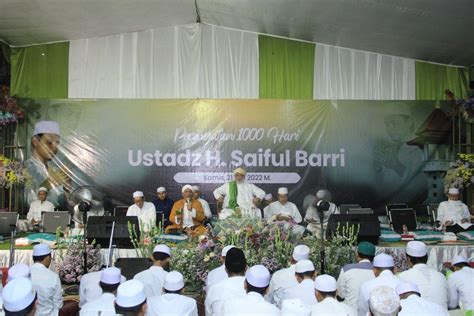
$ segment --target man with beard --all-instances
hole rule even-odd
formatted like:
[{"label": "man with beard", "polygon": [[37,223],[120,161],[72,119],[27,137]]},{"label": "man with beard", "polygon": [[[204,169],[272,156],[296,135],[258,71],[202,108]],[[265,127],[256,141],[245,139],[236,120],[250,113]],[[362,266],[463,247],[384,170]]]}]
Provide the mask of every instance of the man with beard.
[{"label": "man with beard", "polygon": [[169,219],[172,224],[166,228],[166,233],[175,232],[182,232],[194,237],[201,235],[206,233],[206,229],[203,224],[205,219],[204,211],[199,200],[193,199],[193,187],[189,184],[182,187],[182,194],[183,198],[174,203]]},{"label": "man with beard", "polygon": [[171,257],[171,252],[169,247],[163,244],[158,244],[160,245],[155,246],[152,256],[149,258],[153,261],[153,265],[150,268],[135,275],[134,278],[135,279],[142,282],[145,288],[145,293],[147,298],[152,298],[150,297],[161,295],[163,290],[164,281],[167,274],[169,270]]}]

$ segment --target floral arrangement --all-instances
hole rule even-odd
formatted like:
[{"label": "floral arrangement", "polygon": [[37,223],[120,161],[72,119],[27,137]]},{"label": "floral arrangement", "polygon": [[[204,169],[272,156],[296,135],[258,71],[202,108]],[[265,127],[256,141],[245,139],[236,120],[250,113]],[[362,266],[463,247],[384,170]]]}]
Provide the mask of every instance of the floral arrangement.
[{"label": "floral arrangement", "polygon": [[32,179],[26,168],[23,163],[15,160],[12,160],[0,154],[0,187],[5,188],[10,188],[16,184],[23,184],[27,185],[32,182]]},{"label": "floral arrangement", "polygon": [[467,187],[474,182],[474,154],[458,154],[458,159],[450,164],[450,168],[445,175],[444,180],[445,192],[447,192],[449,188],[454,187],[461,189]]},{"label": "floral arrangement", "polygon": [[[61,242],[57,243],[59,256],[62,262],[58,264],[57,269],[61,281],[67,284],[74,284],[79,282],[84,272],[84,245],[82,236],[76,236],[78,237],[61,239]],[[101,267],[101,261],[102,259],[100,251],[100,246],[94,243],[86,245],[87,261],[87,272],[99,271]],[[58,237],[60,234],[59,229],[56,234],[58,242]]]},{"label": "floral arrangement", "polygon": [[152,255],[156,240],[162,233],[162,226],[161,221],[158,226],[152,225],[150,230],[145,232],[143,229],[144,225],[143,222],[140,222],[140,228],[139,230],[140,234],[138,237],[137,234],[135,225],[128,221],[128,230],[129,234],[132,244],[137,252],[137,256],[141,258],[148,258]]},{"label": "floral arrangement", "polygon": [[458,106],[461,113],[466,122],[470,123],[474,123],[474,93],[472,90],[469,94],[468,97],[464,99],[461,98],[457,100],[453,92],[449,90],[445,90],[445,93],[449,101],[453,102]]},{"label": "floral arrangement", "polygon": [[23,119],[25,116],[25,112],[18,107],[16,100],[9,95],[9,87],[2,84],[0,91],[0,125],[3,126],[13,123],[17,122],[19,119]]}]

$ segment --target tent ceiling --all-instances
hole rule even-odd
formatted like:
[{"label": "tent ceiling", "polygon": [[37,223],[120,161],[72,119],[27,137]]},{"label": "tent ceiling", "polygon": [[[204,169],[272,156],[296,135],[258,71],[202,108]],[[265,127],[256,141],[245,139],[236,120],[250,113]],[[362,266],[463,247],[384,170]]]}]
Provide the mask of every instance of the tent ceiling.
[{"label": "tent ceiling", "polygon": [[[474,65],[474,42],[471,38],[474,24],[474,0],[468,0],[245,0],[196,0],[201,21],[210,24],[275,35],[410,58],[457,65]],[[194,0],[0,0],[0,37],[15,46],[107,35],[168,26],[194,23],[197,18]]]}]

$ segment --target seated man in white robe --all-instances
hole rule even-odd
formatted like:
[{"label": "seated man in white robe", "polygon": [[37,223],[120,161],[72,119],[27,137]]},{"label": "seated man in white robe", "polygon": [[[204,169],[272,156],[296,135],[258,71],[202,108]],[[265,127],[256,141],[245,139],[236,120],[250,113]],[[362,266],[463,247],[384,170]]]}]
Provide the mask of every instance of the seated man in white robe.
[{"label": "seated man in white robe", "polygon": [[147,309],[147,300],[143,284],[137,280],[130,280],[123,283],[118,287],[116,297],[115,303],[115,307],[116,315],[137,316],[145,316]]},{"label": "seated man in white robe", "polygon": [[246,170],[242,168],[238,168],[233,171],[235,181],[227,182],[213,191],[215,199],[224,206],[219,214],[219,219],[224,219],[235,214],[236,212],[241,214],[243,216],[247,216],[253,218],[262,218],[261,211],[257,207],[265,195],[264,191],[253,184],[249,183],[245,181]]},{"label": "seated man in white robe", "polygon": [[265,217],[269,222],[280,221],[286,221],[289,223],[284,227],[289,228],[293,225],[293,232],[297,234],[303,234],[305,230],[304,226],[299,225],[295,225],[302,222],[302,217],[298,209],[294,203],[288,201],[288,190],[285,186],[278,189],[278,200],[270,204],[266,210]]},{"label": "seated man in white robe", "polygon": [[212,213],[209,204],[206,200],[202,198],[201,193],[200,187],[196,185],[195,185],[191,188],[193,188],[193,199],[198,200],[201,204],[204,211],[204,214],[207,220],[211,220],[212,218]]},{"label": "seated man in white robe", "polygon": [[401,302],[401,310],[398,316],[419,315],[434,315],[447,316],[448,314],[447,308],[443,308],[437,304],[429,301],[421,297],[421,293],[417,285],[413,283],[409,282],[401,282],[396,288],[397,295],[399,295]]},{"label": "seated man in white robe", "polygon": [[209,291],[210,287],[218,283],[223,280],[228,278],[228,276],[225,267],[225,260],[227,253],[230,249],[234,247],[233,245],[228,245],[223,248],[221,252],[220,261],[222,265],[210,271],[207,276],[206,283],[206,289],[205,287],[206,292]]},{"label": "seated man in white robe", "polygon": [[314,291],[314,280],[316,276],[316,272],[313,263],[309,260],[301,260],[296,263],[295,268],[295,276],[298,284],[285,290],[283,294],[283,301],[290,299],[299,299],[309,309],[317,303],[316,297]]},{"label": "seated man in white robe", "polygon": [[470,222],[470,215],[468,207],[459,199],[459,189],[455,188],[450,188],[448,191],[448,201],[440,202],[437,212],[437,220],[442,227],[446,227],[446,231],[456,233],[466,231],[474,230],[474,226]]},{"label": "seated man in white robe", "polygon": [[32,316],[40,313],[37,313],[37,306],[38,302],[37,297],[37,293],[33,287],[31,282],[28,278],[20,277],[9,282],[0,296],[0,315],[17,315]]},{"label": "seated man in white robe", "polygon": [[88,302],[81,308],[80,312],[80,316],[94,316],[98,315],[105,316],[115,316],[115,311],[114,302],[117,288],[121,283],[122,278],[120,269],[114,267],[110,267],[101,271],[101,275],[99,285],[103,293],[99,296],[96,296],[95,299]]},{"label": "seated man in white robe", "polygon": [[137,191],[133,193],[134,204],[129,207],[127,211],[126,216],[137,216],[139,221],[140,229],[146,232],[150,231],[156,224],[156,210],[154,204],[150,202],[145,202],[143,192]]},{"label": "seated man in white robe", "polygon": [[323,228],[325,233],[330,216],[334,214],[339,214],[339,209],[335,204],[331,202],[331,196],[328,190],[323,189],[316,192],[316,200],[308,208],[305,216],[305,220],[308,224],[306,229],[311,232],[315,236],[320,239],[321,235],[321,222],[319,214],[317,208],[316,204],[320,201],[325,201],[329,203],[329,209],[323,212]]},{"label": "seated man in white robe", "polygon": [[171,251],[169,247],[163,244],[155,246],[153,253],[150,259],[153,261],[153,265],[150,268],[139,273],[134,276],[134,279],[142,282],[145,288],[145,293],[148,299],[155,296],[161,295],[165,278],[168,273],[170,267],[171,255]]},{"label": "seated man in white robe", "polygon": [[19,220],[18,226],[20,231],[30,231],[36,228],[39,229],[39,227],[42,223],[42,214],[45,212],[54,212],[54,204],[47,200],[48,192],[47,188],[43,187],[40,187],[37,192],[37,200],[33,201],[30,205],[29,211],[28,211],[26,220]]}]

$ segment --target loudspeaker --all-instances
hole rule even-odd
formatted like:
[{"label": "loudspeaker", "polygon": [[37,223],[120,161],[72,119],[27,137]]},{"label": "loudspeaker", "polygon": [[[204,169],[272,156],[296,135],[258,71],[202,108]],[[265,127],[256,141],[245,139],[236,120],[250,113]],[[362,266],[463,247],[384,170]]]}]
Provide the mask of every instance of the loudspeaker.
[{"label": "loudspeaker", "polygon": [[347,224],[351,226],[359,225],[359,230],[357,242],[368,241],[376,245],[378,242],[380,235],[380,223],[377,215],[371,214],[334,214],[330,216],[327,227],[326,236],[329,240],[336,232],[339,223],[339,229]]},{"label": "loudspeaker", "polygon": [[87,229],[87,238],[90,244],[93,240],[103,248],[108,249],[111,235],[113,222],[115,222],[114,232],[114,236],[112,244],[117,246],[119,248],[124,248],[129,249],[134,248],[130,238],[128,227],[129,222],[134,226],[137,237],[140,238],[140,233],[138,221],[138,216],[124,216],[120,217],[108,216],[91,216],[88,218]]},{"label": "loudspeaker", "polygon": [[114,266],[121,269],[121,274],[126,277],[127,280],[131,280],[137,274],[151,267],[153,263],[149,258],[118,258]]}]

